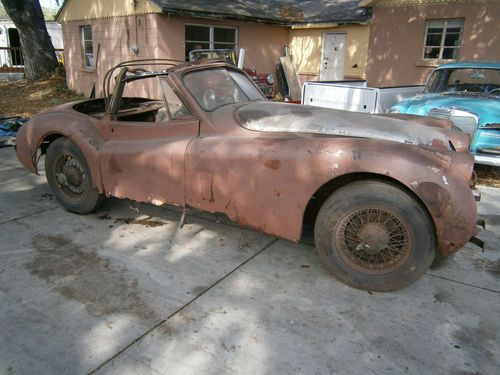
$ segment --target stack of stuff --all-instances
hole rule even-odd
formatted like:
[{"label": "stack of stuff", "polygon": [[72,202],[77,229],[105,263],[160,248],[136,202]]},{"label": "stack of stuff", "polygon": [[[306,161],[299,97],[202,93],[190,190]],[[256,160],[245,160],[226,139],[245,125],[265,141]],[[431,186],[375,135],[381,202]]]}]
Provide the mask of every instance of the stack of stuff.
[{"label": "stack of stuff", "polygon": [[28,118],[22,118],[18,116],[6,116],[0,115],[0,147],[6,147],[15,145],[15,140],[16,134],[19,128],[30,119]]}]

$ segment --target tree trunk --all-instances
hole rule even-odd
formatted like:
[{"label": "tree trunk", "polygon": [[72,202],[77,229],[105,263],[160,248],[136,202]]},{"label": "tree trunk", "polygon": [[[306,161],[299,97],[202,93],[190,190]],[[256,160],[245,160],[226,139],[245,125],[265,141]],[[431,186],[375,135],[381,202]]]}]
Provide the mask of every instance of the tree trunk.
[{"label": "tree trunk", "polygon": [[5,10],[16,26],[20,37],[21,46],[23,54],[25,74],[27,79],[33,81],[53,72],[58,64],[53,45],[48,34],[43,14],[38,0],[1,0],[4,6]]}]

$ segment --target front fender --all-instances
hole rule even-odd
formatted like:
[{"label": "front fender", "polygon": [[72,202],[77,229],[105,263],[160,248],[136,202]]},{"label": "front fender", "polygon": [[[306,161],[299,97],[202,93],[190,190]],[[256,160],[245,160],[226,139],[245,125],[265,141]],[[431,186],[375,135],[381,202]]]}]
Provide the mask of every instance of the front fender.
[{"label": "front fender", "polygon": [[403,185],[416,196],[427,209],[433,221],[439,250],[445,255],[450,254],[467,243],[474,233],[477,219],[477,206],[469,184],[472,174],[474,162],[473,156],[467,153],[447,152],[439,152],[427,148],[391,143],[374,143],[368,140],[357,140],[358,146],[355,151],[347,152],[346,157],[333,157],[327,162],[341,171],[338,175],[330,177],[334,180],[346,174],[357,173],[365,173],[382,176],[395,181]]},{"label": "front fender", "polygon": [[301,236],[304,213],[310,200],[324,185],[351,174],[372,174],[391,179],[406,187],[427,209],[433,221],[440,250],[448,254],[468,241],[474,231],[477,215],[475,201],[468,184],[472,172],[473,160],[470,155],[456,152],[440,153],[427,148],[386,141],[356,138],[328,137],[269,136],[263,137],[211,137],[195,139],[190,144],[186,158],[187,201],[189,205],[213,212],[223,212],[241,225],[252,227],[267,233],[298,242]]},{"label": "front fender", "polygon": [[67,112],[57,112],[43,113],[36,116],[19,129],[16,136],[16,154],[18,159],[24,167],[33,173],[38,173],[37,159],[38,151],[44,141],[53,137],[62,136],[66,137],[73,141],[82,152],[85,157],[90,170],[94,186],[99,192],[103,192],[99,162],[99,150],[106,141],[96,127],[97,120],[91,119],[84,115],[69,111]]}]

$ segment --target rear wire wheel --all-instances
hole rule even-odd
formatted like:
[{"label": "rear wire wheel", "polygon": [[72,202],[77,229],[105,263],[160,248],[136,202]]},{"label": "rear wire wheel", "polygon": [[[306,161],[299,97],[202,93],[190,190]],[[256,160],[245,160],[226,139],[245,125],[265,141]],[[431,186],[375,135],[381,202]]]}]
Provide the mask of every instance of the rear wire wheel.
[{"label": "rear wire wheel", "polygon": [[67,138],[61,137],[52,142],[47,151],[45,162],[46,175],[48,183],[57,199],[59,200],[66,210],[80,214],[87,214],[96,210],[101,204],[104,196],[94,189],[90,170],[81,150],[71,141]]},{"label": "rear wire wheel", "polygon": [[370,180],[351,183],[334,192],[325,202],[319,212],[315,227],[315,239],[317,250],[331,273],[341,281],[357,288],[378,291],[389,291],[398,289],[410,284],[421,276],[427,270],[434,259],[437,248],[433,224],[430,217],[424,207],[412,196],[395,185],[384,181]]}]

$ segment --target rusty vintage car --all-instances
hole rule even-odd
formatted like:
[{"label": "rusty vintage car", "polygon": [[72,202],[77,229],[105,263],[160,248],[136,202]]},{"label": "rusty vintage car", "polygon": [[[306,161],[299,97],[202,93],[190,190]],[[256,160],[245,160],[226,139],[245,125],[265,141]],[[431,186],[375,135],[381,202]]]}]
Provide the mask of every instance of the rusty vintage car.
[{"label": "rusty vintage car", "polygon": [[[335,277],[354,287],[378,291],[389,291],[411,284],[427,270],[437,255],[450,255],[469,241],[476,233],[477,210],[471,182],[474,159],[469,153],[470,135],[454,130],[448,121],[400,114],[371,115],[268,101],[247,75],[232,65],[222,62],[177,64],[166,60],[123,62],[110,70],[103,83],[104,97],[65,104],[42,111],[17,133],[17,157],[27,169],[37,174],[39,155],[45,154],[46,177],[55,196],[68,211],[85,214],[95,211],[104,197],[127,198],[156,205],[171,204],[224,214],[241,225],[292,241],[300,241],[305,222],[313,224],[316,247],[327,268]],[[130,96],[129,88],[139,83]],[[143,90],[149,97],[136,96]]]}]

